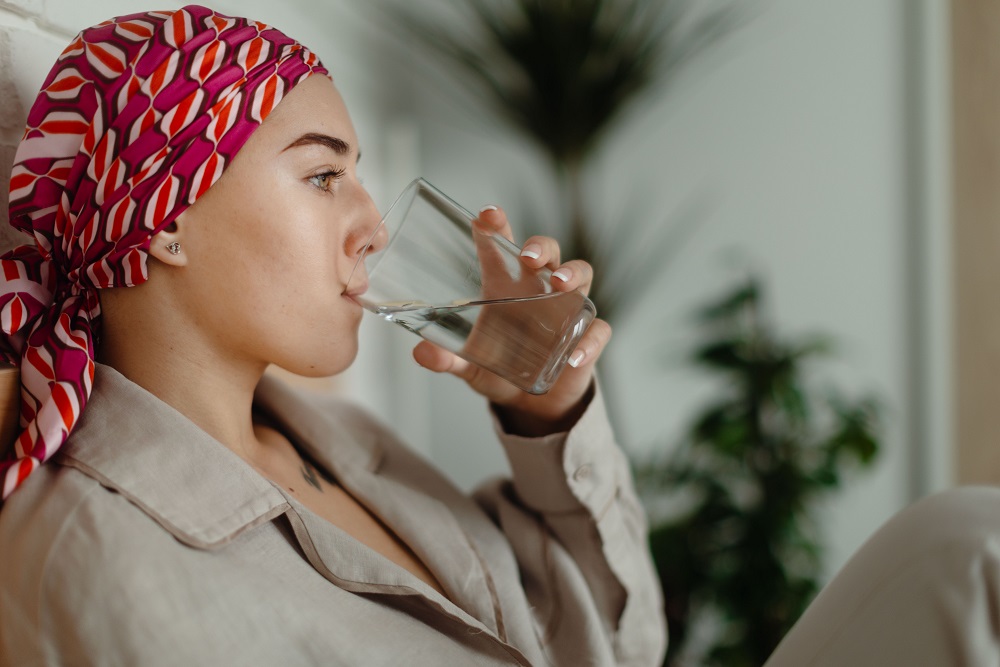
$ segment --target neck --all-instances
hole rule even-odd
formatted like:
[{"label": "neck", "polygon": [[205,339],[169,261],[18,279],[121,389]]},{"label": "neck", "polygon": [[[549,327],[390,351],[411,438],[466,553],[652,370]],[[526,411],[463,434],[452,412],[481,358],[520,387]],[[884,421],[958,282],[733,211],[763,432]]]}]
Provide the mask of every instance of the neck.
[{"label": "neck", "polygon": [[151,313],[146,317],[114,318],[114,309],[105,308],[99,361],[113,368],[178,411],[211,436],[249,462],[253,461],[263,446],[254,433],[252,417],[252,404],[254,392],[267,366],[222,354],[211,342],[200,338],[197,326],[173,317],[168,323]]},{"label": "neck", "polygon": [[246,459],[252,459],[260,444],[254,435],[252,419],[252,403],[254,390],[263,373],[242,373],[235,369],[230,372],[218,372],[208,368],[215,368],[187,355],[172,355],[168,359],[146,354],[139,355],[116,353],[100,360],[178,411],[215,439]]}]

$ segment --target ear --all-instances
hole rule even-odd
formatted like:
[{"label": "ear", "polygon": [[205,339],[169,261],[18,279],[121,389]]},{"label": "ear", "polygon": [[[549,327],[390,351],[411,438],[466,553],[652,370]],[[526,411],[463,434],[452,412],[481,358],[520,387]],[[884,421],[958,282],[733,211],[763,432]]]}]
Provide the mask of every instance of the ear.
[{"label": "ear", "polygon": [[[184,248],[184,228],[185,210],[173,222],[153,236],[150,243],[149,254],[160,262],[169,266],[182,267],[187,265],[187,254]],[[170,247],[175,248],[176,252],[171,252]]]}]

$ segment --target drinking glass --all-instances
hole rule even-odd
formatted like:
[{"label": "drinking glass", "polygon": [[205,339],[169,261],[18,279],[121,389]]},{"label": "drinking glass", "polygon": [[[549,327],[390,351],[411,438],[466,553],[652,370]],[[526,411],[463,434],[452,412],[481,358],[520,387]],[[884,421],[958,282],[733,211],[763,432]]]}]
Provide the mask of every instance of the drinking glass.
[{"label": "drinking glass", "polygon": [[367,290],[353,296],[365,309],[399,325],[514,384],[528,393],[543,394],[552,387],[596,313],[593,303],[581,291],[557,292],[551,287],[551,270],[529,268],[521,261],[519,247],[478,223],[475,216],[423,179],[415,179],[396,199],[371,238],[384,234],[388,239],[382,250],[371,253],[372,241],[368,244],[349,278],[348,293],[362,290],[367,273]]}]

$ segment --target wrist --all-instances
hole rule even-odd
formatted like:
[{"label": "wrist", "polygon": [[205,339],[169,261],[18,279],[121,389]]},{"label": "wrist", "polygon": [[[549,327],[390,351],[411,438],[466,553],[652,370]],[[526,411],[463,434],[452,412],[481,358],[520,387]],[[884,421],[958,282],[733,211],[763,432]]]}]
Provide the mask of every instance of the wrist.
[{"label": "wrist", "polygon": [[554,411],[537,411],[530,406],[493,404],[492,407],[506,433],[522,437],[535,438],[569,431],[578,422],[595,396],[595,389],[593,381],[582,397],[565,409]]}]

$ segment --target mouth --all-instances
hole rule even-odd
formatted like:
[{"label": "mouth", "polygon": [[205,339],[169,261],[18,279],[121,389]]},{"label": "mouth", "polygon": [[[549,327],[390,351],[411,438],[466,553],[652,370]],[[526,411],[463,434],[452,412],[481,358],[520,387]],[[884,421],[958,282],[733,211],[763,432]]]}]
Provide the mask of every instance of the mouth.
[{"label": "mouth", "polygon": [[368,287],[367,281],[365,283],[343,292],[342,296],[348,300],[360,306],[362,305],[358,298],[367,291]]}]

